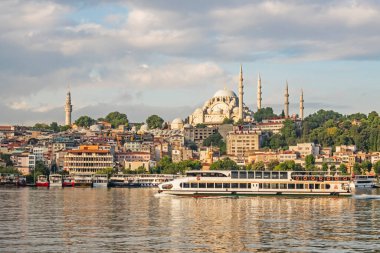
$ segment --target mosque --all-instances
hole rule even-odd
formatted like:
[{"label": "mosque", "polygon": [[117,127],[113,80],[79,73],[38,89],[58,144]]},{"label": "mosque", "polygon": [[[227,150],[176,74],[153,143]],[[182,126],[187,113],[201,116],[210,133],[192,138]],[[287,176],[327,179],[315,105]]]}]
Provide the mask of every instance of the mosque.
[{"label": "mosque", "polygon": [[[254,112],[249,109],[244,103],[244,96],[243,73],[242,66],[240,66],[240,70],[238,90],[238,95],[231,90],[225,89],[217,91],[212,98],[206,101],[202,107],[198,108],[188,117],[186,125],[190,125],[194,126],[198,124],[213,125],[221,125],[225,119],[231,119],[235,122],[241,121],[249,123],[253,121],[253,116]],[[286,85],[284,96],[285,99],[284,104],[284,114],[285,118],[294,117],[289,115],[289,101],[288,82]],[[262,97],[262,93],[261,78],[259,73],[258,79],[257,92],[257,110],[261,109]],[[171,128],[174,129],[180,129],[185,125],[181,118],[177,118],[172,121]],[[304,114],[304,108],[303,91],[301,91],[300,102],[299,120],[303,120]]]}]

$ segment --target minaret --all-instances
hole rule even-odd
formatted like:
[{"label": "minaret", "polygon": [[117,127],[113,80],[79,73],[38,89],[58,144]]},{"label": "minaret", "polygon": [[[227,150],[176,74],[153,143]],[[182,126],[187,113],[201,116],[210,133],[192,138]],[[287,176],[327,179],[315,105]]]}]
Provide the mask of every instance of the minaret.
[{"label": "minaret", "polygon": [[261,82],[261,77],[259,72],[258,76],[258,80],[257,93],[257,109],[260,110],[261,108],[262,96],[262,92],[261,87],[262,89]]},{"label": "minaret", "polygon": [[304,117],[304,101],[303,94],[303,90],[301,89],[300,104],[300,116],[299,116],[302,121]]},{"label": "minaret", "polygon": [[70,91],[68,91],[66,98],[65,110],[66,114],[65,121],[65,125],[66,125],[70,126],[71,124],[71,115],[72,111],[71,96]]},{"label": "minaret", "polygon": [[243,93],[244,95],[243,88],[243,77],[242,64],[240,67],[240,71],[239,88],[239,119],[242,120],[243,118]]},{"label": "minaret", "polygon": [[285,104],[284,102],[285,107],[284,110],[285,118],[288,118],[289,116],[289,96],[288,87],[288,83],[286,80],[286,86],[285,93],[284,98],[285,96]]}]

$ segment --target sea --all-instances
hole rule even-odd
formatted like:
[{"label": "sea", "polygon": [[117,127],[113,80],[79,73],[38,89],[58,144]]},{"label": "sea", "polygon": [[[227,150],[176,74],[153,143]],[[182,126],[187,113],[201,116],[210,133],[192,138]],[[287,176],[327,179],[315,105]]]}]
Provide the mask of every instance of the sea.
[{"label": "sea", "polygon": [[262,197],[218,198],[200,198],[167,196],[157,193],[157,189],[141,188],[126,189],[109,188],[0,188],[0,252],[226,252],[380,252],[380,189],[357,190],[353,197]]}]

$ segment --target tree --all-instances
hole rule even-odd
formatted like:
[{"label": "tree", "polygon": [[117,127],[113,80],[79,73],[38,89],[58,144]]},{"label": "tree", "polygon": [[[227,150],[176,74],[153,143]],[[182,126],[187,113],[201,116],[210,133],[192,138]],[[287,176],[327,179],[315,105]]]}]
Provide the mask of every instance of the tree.
[{"label": "tree", "polygon": [[114,173],[115,172],[114,168],[110,167],[103,169],[96,172],[96,174],[104,174],[108,175],[108,177]]},{"label": "tree", "polygon": [[50,129],[54,131],[55,132],[59,132],[60,130],[59,126],[58,126],[57,122],[52,122],[50,125]]},{"label": "tree", "polygon": [[274,169],[278,164],[279,166],[279,161],[277,160],[270,160],[268,164],[267,165],[267,169],[270,170],[274,170]]},{"label": "tree", "polygon": [[148,124],[149,129],[157,129],[157,128],[161,129],[164,122],[164,120],[160,117],[157,115],[153,115],[149,116],[146,120],[147,126]]},{"label": "tree", "polygon": [[273,109],[269,107],[265,107],[267,108],[262,108],[257,111],[254,115],[254,117],[255,121],[260,122],[263,120],[268,119],[274,118],[278,116],[277,115],[273,113]]},{"label": "tree", "polygon": [[379,175],[380,173],[380,161],[377,161],[373,166],[374,171]]},{"label": "tree", "polygon": [[205,128],[208,126],[202,123],[198,123],[195,127],[196,128]]},{"label": "tree", "polygon": [[261,171],[265,170],[265,166],[264,162],[260,161],[256,162],[252,165],[252,170],[257,170]]},{"label": "tree", "polygon": [[217,133],[212,134],[205,139],[204,138],[203,145],[203,146],[207,146],[208,147],[212,145],[217,146],[219,145],[220,141],[223,141],[223,137],[221,136],[219,132],[215,132]]},{"label": "tree", "polygon": [[353,170],[354,174],[359,175],[361,174],[361,168],[360,164],[356,162],[353,166]]},{"label": "tree", "polygon": [[88,116],[82,116],[78,118],[75,122],[76,125],[82,127],[87,127],[87,128],[96,123],[96,120],[95,120]]},{"label": "tree", "polygon": [[325,162],[323,162],[322,165],[322,169],[323,171],[327,171],[328,169],[328,164]]},{"label": "tree", "polygon": [[237,170],[239,169],[238,165],[234,161],[227,157],[222,160],[219,160],[210,165],[210,170]]},{"label": "tree", "polygon": [[129,122],[126,114],[115,111],[108,114],[105,118],[106,121],[110,123],[111,123],[112,127],[115,128],[121,125],[129,126],[128,125]]},{"label": "tree", "polygon": [[345,164],[341,163],[339,167],[339,171],[343,174],[346,174],[347,172],[347,168]]},{"label": "tree", "polygon": [[314,168],[315,160],[314,156],[310,154],[311,155],[307,155],[305,158],[305,164],[306,170],[313,170]]},{"label": "tree", "polygon": [[223,124],[233,124],[234,122],[234,120],[229,118],[224,118],[222,125]]},{"label": "tree", "polygon": [[372,168],[372,163],[369,161],[364,161],[361,163],[361,167],[364,173],[366,172],[370,172]]}]

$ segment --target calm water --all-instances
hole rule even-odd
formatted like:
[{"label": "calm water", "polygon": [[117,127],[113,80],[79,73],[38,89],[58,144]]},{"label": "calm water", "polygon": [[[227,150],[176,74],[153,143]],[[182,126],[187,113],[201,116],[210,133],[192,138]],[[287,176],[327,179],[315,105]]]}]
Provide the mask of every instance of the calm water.
[{"label": "calm water", "polygon": [[[360,198],[306,198],[260,197],[232,199],[228,198],[206,198],[200,199],[180,197],[158,197],[155,189],[64,189],[2,188],[0,192],[0,252],[249,252],[264,251],[323,252],[327,250],[335,252],[380,252],[380,199],[368,199],[362,195]],[[378,190],[360,191],[361,194],[380,194]]]}]

